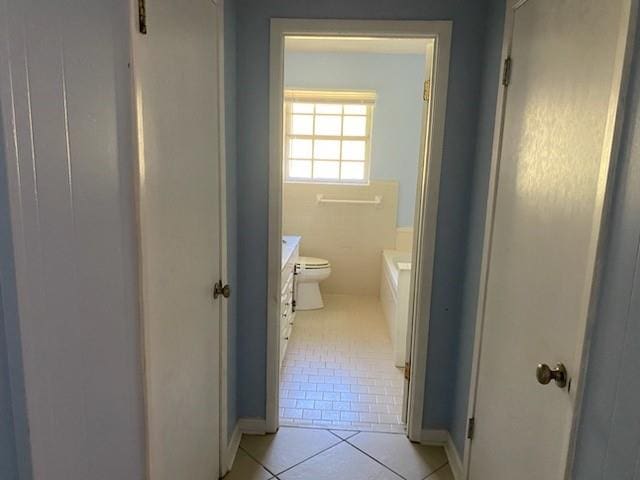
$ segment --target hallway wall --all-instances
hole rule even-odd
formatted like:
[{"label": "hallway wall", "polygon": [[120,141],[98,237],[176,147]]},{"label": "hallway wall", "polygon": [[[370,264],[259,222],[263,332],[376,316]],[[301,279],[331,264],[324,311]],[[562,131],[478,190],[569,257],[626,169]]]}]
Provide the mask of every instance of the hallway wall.
[{"label": "hallway wall", "polygon": [[627,109],[612,204],[609,235],[604,257],[598,310],[592,331],[587,374],[584,386],[584,400],[579,428],[573,477],[577,480],[640,480],[640,417],[637,412],[640,401],[640,288],[640,55],[640,30],[635,39],[635,57],[626,105]]},{"label": "hallway wall", "polygon": [[[6,174],[5,144],[2,130],[0,128],[0,478],[8,480],[16,480],[20,478],[20,469],[24,468],[23,475],[28,474],[29,461],[21,461],[18,457],[18,450],[26,455],[28,448],[24,438],[16,439],[16,422],[24,432],[26,425],[24,414],[24,403],[20,401],[20,396],[12,391],[20,387],[22,372],[21,365],[16,364],[15,350],[19,350],[15,329],[17,323],[12,306],[15,305],[15,280],[13,276],[11,233],[8,204],[8,188]],[[0,107],[0,126],[2,123],[2,111]]]},{"label": "hallway wall", "polygon": [[310,0],[238,0],[238,182],[238,377],[244,380],[239,386],[239,416],[265,418],[266,364],[268,169],[269,122],[268,115],[269,83],[269,18],[341,18],[453,20],[453,33],[441,184],[439,204],[443,212],[438,221],[434,283],[432,298],[425,405],[424,427],[447,430],[450,424],[455,387],[448,372],[454,371],[457,361],[457,347],[470,199],[471,175],[475,158],[476,133],[482,71],[486,1],[464,0],[453,2],[446,0],[328,0],[321,2]]},{"label": "hallway wall", "polygon": [[456,345],[457,352],[456,359],[455,390],[450,427],[453,440],[462,459],[466,435],[467,411],[476,322],[476,312],[484,233],[486,208],[493,141],[495,114],[499,79],[501,72],[501,54],[506,0],[489,0],[486,26],[486,39],[482,56],[483,60],[482,90],[480,101],[480,113],[478,117],[478,130],[474,165],[471,173],[472,181],[472,189],[467,237],[465,242],[466,258],[460,323]]}]

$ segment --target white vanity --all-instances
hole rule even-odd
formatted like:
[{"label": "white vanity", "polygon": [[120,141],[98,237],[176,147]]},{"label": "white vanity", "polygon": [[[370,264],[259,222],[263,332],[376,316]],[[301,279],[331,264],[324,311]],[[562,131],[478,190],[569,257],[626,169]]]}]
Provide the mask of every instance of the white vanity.
[{"label": "white vanity", "polygon": [[295,314],[294,292],[295,288],[295,268],[299,255],[299,246],[301,237],[297,236],[283,236],[282,251],[281,294],[280,313],[280,366],[284,358],[294,322]]}]

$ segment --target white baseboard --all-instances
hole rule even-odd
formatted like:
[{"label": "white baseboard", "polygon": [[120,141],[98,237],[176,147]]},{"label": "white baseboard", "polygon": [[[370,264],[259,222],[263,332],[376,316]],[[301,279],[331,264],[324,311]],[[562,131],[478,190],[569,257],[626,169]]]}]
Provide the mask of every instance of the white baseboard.
[{"label": "white baseboard", "polygon": [[223,476],[231,470],[234,461],[241,441],[242,434],[239,423],[237,423],[232,434],[227,446],[226,447],[223,458],[221,460],[221,472]]},{"label": "white baseboard", "polygon": [[241,440],[243,434],[252,435],[264,435],[266,432],[266,423],[264,419],[256,418],[243,418],[238,420],[228,443],[224,451],[223,458],[221,458],[221,476],[223,476],[230,471],[233,465]]},{"label": "white baseboard", "polygon": [[422,431],[420,443],[426,445],[440,446],[444,447],[451,470],[455,480],[464,480],[464,471],[460,457],[449,432],[445,430],[430,430],[426,429]]},{"label": "white baseboard", "polygon": [[455,480],[464,480],[464,471],[462,462],[457,449],[448,431],[447,434],[447,442],[444,447],[449,461],[449,464]]},{"label": "white baseboard", "polygon": [[262,435],[266,434],[266,420],[261,418],[242,418],[238,420],[239,429],[242,434],[255,435]]},{"label": "white baseboard", "polygon": [[448,440],[448,432],[445,430],[439,430],[423,429],[421,436],[420,443],[426,445],[441,446],[445,446]]}]

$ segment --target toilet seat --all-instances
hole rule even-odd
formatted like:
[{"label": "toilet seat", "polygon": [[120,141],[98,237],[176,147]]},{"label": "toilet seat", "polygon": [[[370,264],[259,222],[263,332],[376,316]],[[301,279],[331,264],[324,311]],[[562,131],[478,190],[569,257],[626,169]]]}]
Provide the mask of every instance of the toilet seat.
[{"label": "toilet seat", "polygon": [[330,263],[325,259],[314,257],[299,257],[297,263],[298,268],[304,270],[325,269],[330,267]]}]

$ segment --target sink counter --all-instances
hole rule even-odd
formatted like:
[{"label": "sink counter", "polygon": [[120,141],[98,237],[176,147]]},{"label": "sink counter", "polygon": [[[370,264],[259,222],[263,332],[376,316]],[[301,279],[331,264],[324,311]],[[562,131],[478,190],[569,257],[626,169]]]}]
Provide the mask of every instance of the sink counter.
[{"label": "sink counter", "polygon": [[301,238],[300,236],[283,236],[282,241],[282,253],[281,268],[284,269],[284,268],[294,252],[299,245]]}]

